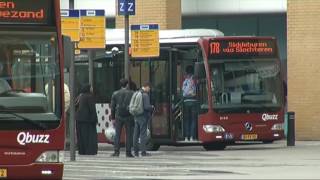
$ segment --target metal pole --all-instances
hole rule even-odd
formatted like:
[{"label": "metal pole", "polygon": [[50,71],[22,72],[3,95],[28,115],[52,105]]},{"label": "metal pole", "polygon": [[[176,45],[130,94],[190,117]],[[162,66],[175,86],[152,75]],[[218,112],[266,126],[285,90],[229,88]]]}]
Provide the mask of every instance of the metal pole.
[{"label": "metal pole", "polygon": [[69,0],[69,9],[74,9],[74,0]]},{"label": "metal pole", "polygon": [[124,66],[125,74],[125,78],[128,79],[129,79],[129,62],[130,64],[129,59],[129,15],[125,15],[124,17],[125,23],[125,50],[124,48],[125,54]]},{"label": "metal pole", "polygon": [[89,65],[89,83],[93,88],[93,80],[94,82],[93,73],[93,55],[92,50],[88,50]]},{"label": "metal pole", "polygon": [[288,126],[287,141],[287,146],[295,146],[295,113],[293,112],[289,112],[287,113],[288,115]]},{"label": "metal pole", "polygon": [[[76,149],[75,146],[75,108],[74,104],[75,94],[75,70],[74,59],[74,55],[73,55],[70,61],[70,74],[69,78],[70,84],[70,107],[69,105],[70,115],[69,127],[70,137],[70,161],[75,161],[76,157],[75,154]],[[75,52],[74,51],[74,48],[71,48],[70,52],[71,51]],[[74,47],[74,45],[72,42],[72,47]]]},{"label": "metal pole", "polygon": [[[75,131],[75,127],[76,129],[75,120],[75,108],[74,104],[75,94],[75,77],[74,52],[74,43],[72,43],[72,48],[69,50],[73,52],[71,57],[72,57],[70,61],[69,78],[70,85],[69,89],[70,93],[70,101],[69,112],[70,110],[69,129],[70,147],[70,161],[75,161],[76,159],[76,154]],[[74,9],[74,0],[69,0],[69,9]]]}]

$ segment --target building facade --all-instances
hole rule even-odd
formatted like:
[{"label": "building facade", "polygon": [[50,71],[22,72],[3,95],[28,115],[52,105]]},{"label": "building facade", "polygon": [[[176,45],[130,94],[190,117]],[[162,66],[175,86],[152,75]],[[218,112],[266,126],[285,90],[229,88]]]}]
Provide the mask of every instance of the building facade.
[{"label": "building facade", "polygon": [[288,70],[288,111],[295,111],[296,127],[296,138],[299,140],[320,140],[320,122],[319,109],[320,95],[319,91],[320,87],[320,64],[319,60],[320,54],[320,50],[319,46],[320,40],[320,25],[319,21],[320,13],[320,0],[288,0],[288,10],[287,14],[288,32],[288,64],[287,62]]}]

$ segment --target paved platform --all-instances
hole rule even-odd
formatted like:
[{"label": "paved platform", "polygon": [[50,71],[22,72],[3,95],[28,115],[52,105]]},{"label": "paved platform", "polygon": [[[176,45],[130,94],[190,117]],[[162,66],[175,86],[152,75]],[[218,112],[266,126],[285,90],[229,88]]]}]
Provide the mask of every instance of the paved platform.
[{"label": "paved platform", "polygon": [[225,151],[206,151],[201,147],[171,147],[165,146],[161,147],[159,151],[153,152],[151,157],[135,158],[125,158],[123,151],[119,158],[114,158],[108,157],[112,152],[112,146],[105,144],[99,144],[99,152],[97,156],[77,156],[77,162],[70,162],[69,152],[66,152],[66,159],[64,175],[64,179],[320,179],[320,141],[298,141],[294,147],[287,147],[285,141],[278,141],[272,144],[261,144],[234,146],[229,146]]}]

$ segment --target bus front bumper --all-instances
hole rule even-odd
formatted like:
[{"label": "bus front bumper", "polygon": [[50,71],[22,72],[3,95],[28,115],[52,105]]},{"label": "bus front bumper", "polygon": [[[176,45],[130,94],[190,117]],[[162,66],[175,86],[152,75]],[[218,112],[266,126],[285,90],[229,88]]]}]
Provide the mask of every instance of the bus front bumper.
[{"label": "bus front bumper", "polygon": [[26,165],[1,165],[0,163],[0,179],[34,179],[62,179],[63,173],[63,163],[32,163],[34,164]]},{"label": "bus front bumper", "polygon": [[284,132],[282,131],[271,131],[267,132],[262,132],[258,133],[252,132],[249,133],[245,132],[239,132],[231,133],[233,132],[215,133],[204,133],[206,134],[199,137],[201,137],[199,140],[205,143],[216,142],[226,142],[245,141],[271,141],[280,140],[284,138]]}]

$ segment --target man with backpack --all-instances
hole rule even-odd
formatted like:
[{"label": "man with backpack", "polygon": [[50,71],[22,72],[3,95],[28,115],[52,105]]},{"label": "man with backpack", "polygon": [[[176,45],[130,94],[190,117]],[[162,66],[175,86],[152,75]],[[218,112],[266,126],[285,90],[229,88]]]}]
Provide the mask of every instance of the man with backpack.
[{"label": "man with backpack", "polygon": [[132,144],[132,133],[134,125],[134,123],[133,118],[129,112],[129,105],[131,98],[133,94],[133,91],[129,90],[128,85],[128,80],[126,79],[121,79],[120,82],[121,89],[118,89],[120,90],[114,92],[111,98],[111,116],[112,120],[115,120],[115,135],[114,148],[114,152],[111,156],[115,157],[119,157],[120,153],[120,141],[121,133],[123,126],[125,126],[126,132],[126,157],[134,157],[131,152]]},{"label": "man with backpack", "polygon": [[191,141],[195,140],[196,136],[197,116],[197,108],[196,87],[196,82],[193,76],[193,68],[190,64],[186,69],[186,76],[182,86],[183,98],[183,112],[184,110],[183,117],[183,124],[185,141]]},{"label": "man with backpack", "polygon": [[129,109],[130,113],[134,116],[134,120],[135,122],[133,139],[134,155],[139,158],[139,137],[140,139],[140,146],[141,156],[150,156],[151,154],[146,152],[147,134],[147,130],[152,111],[154,107],[150,104],[150,99],[148,94],[151,90],[151,86],[148,82],[143,85],[141,89],[134,93],[130,102]]}]

